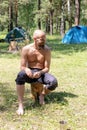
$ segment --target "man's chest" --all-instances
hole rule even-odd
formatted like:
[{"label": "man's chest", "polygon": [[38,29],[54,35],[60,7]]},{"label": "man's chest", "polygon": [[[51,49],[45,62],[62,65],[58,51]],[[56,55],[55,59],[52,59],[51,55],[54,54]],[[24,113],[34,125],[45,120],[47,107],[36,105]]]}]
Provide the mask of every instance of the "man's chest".
[{"label": "man's chest", "polygon": [[28,60],[32,62],[32,61],[36,62],[34,61],[40,62],[38,61],[43,61],[45,58],[44,52],[33,50],[35,51],[30,51],[28,55]]}]

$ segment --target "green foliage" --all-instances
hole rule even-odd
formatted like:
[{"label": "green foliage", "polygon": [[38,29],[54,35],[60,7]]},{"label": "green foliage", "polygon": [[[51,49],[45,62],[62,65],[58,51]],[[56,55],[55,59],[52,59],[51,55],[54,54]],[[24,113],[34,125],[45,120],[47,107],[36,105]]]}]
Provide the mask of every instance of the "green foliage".
[{"label": "green foliage", "polygon": [[[59,30],[60,24],[60,19],[62,16],[62,12],[63,10],[63,15],[65,20],[67,21],[71,19],[71,22],[74,23],[75,9],[74,1],[72,0],[70,0],[70,16],[68,13],[67,0],[63,1],[59,0],[53,0],[51,3],[50,0],[41,0],[41,8],[40,12],[38,9],[38,5],[36,0],[18,0],[18,26],[22,26],[27,30],[31,32],[36,28],[37,28],[38,18],[40,18],[42,27],[45,31],[46,25],[46,18],[50,19],[50,10],[53,10],[53,16],[54,28],[54,32],[56,32],[56,28],[56,27],[58,23],[58,28]],[[0,30],[8,29],[8,24],[9,18],[8,14],[9,0],[1,0],[0,3]],[[80,9],[81,7],[80,18],[80,24],[85,25],[86,25],[87,13],[86,4],[87,6],[87,1],[85,0],[81,0],[80,3],[81,1]],[[15,6],[15,0],[13,0],[13,6]],[[14,21],[13,19],[14,27],[15,25]],[[62,11],[62,7],[63,5],[63,9]],[[13,13],[15,13],[14,10]],[[58,32],[60,31],[57,31],[57,33]]]},{"label": "green foliage", "polygon": [[6,0],[2,1],[0,1],[0,31],[3,31],[6,27],[7,29],[8,16],[7,12],[8,10],[7,9],[8,5],[8,1]]},{"label": "green foliage", "polygon": [[87,8],[86,4],[87,6],[87,1],[85,0],[83,1],[81,1],[81,9],[80,14],[81,14],[80,18],[81,16],[80,21],[81,25],[87,25],[86,23],[87,19]]},{"label": "green foliage", "polygon": [[33,13],[34,9],[35,2],[33,1],[27,1],[23,2],[22,0],[23,3],[19,4],[19,21],[20,25],[26,28],[26,30],[30,30],[31,26],[33,28],[35,26],[34,21],[34,15],[36,14]]}]

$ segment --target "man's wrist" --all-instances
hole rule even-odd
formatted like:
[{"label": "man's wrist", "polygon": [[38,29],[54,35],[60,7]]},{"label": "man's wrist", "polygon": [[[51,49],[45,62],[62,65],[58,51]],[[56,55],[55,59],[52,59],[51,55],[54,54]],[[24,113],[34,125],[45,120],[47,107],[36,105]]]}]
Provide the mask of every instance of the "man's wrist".
[{"label": "man's wrist", "polygon": [[42,76],[45,72],[43,72],[42,69],[40,72]]}]

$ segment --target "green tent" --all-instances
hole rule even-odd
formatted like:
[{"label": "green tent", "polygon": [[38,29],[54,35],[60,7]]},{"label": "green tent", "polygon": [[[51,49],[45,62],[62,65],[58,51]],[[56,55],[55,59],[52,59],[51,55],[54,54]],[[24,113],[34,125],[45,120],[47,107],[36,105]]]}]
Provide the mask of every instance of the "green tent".
[{"label": "green tent", "polygon": [[27,34],[25,30],[20,27],[15,27],[14,29],[9,32],[8,33],[6,36],[5,41],[10,43],[10,41],[15,41],[19,42],[25,39],[25,38]]}]

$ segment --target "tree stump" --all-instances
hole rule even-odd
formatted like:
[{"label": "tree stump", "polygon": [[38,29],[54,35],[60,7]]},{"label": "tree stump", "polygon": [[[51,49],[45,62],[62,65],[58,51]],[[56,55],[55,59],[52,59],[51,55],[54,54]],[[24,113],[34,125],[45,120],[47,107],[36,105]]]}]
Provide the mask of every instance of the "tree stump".
[{"label": "tree stump", "polygon": [[16,41],[11,41],[9,44],[9,51],[13,51],[17,50],[17,45]]},{"label": "tree stump", "polygon": [[42,92],[43,88],[43,84],[36,82],[38,83],[31,83],[31,91],[32,97],[33,97],[35,101],[39,101],[39,97]]}]

